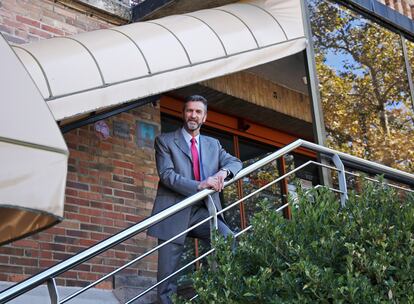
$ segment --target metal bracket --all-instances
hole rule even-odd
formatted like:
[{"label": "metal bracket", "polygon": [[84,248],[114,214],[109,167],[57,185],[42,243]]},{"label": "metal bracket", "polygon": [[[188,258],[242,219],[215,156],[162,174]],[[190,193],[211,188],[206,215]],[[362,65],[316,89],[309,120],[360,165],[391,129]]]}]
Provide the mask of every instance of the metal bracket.
[{"label": "metal bracket", "polygon": [[341,201],[341,207],[344,207],[346,204],[347,199],[348,201],[347,186],[345,172],[345,168],[342,161],[338,155],[334,154],[332,157],[332,160],[336,167],[339,171],[338,172],[339,190],[341,191],[340,197]]},{"label": "metal bracket", "polygon": [[47,287],[48,289],[51,302],[51,304],[59,304],[59,296],[55,279],[53,278],[52,278],[47,281]]}]

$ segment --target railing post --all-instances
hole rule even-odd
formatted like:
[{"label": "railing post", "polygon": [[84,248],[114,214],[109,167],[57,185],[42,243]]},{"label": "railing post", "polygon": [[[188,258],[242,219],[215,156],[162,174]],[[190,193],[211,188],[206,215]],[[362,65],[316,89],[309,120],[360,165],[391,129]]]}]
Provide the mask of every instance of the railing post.
[{"label": "railing post", "polygon": [[51,302],[51,304],[59,304],[59,296],[55,279],[53,278],[52,278],[47,281],[47,286]]},{"label": "railing post", "polygon": [[207,206],[207,210],[208,208],[209,215],[213,217],[211,222],[210,222],[211,240],[213,236],[213,231],[218,229],[218,223],[217,210],[211,195],[208,195]]},{"label": "railing post", "polygon": [[[208,195],[207,203],[207,207],[209,214],[209,215],[213,217],[211,221],[210,222],[210,238],[211,242],[212,242],[214,235],[213,231],[218,230],[218,224],[217,209],[211,196],[212,195]],[[215,253],[212,254],[214,261],[211,266],[212,271],[217,269],[217,263],[215,259]]]},{"label": "railing post", "polygon": [[338,170],[338,175],[339,189],[341,192],[340,196],[341,202],[341,207],[344,207],[348,198],[347,189],[346,179],[345,172],[345,168],[342,161],[338,155],[339,154],[335,154],[332,156],[332,160]]}]

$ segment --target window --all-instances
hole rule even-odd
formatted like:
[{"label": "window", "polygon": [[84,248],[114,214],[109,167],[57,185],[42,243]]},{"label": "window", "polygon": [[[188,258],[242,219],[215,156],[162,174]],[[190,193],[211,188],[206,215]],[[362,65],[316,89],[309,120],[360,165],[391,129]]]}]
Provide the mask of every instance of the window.
[{"label": "window", "polygon": [[339,5],[323,0],[308,0],[315,50],[315,55],[326,133],[326,142],[329,147],[389,166],[410,172],[414,171],[413,163],[414,159],[413,155],[414,145],[411,139],[414,135],[413,111],[401,40],[399,35]]}]

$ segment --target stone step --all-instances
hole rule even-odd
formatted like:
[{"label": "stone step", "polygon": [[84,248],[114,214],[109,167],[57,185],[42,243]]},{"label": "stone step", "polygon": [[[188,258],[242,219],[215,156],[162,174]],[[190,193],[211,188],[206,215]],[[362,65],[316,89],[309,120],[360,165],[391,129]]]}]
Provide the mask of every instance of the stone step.
[{"label": "stone step", "polygon": [[[113,293],[120,302],[120,303],[124,303],[129,300],[136,296],[148,288],[156,283],[156,278],[141,277],[134,275],[115,275],[114,282],[114,289]],[[133,304],[147,304],[156,302],[156,289],[149,292],[143,296],[139,299],[133,302]]]},{"label": "stone step", "polygon": [[[105,290],[93,288],[87,291],[75,298],[72,302],[78,304],[118,304],[120,303],[111,290]],[[9,304],[45,304],[50,303],[49,293],[46,285],[41,285],[30,291],[6,303]],[[82,288],[76,287],[68,287],[58,286],[58,290],[60,299],[62,299],[71,294],[72,294],[81,289]],[[14,283],[6,282],[0,282],[0,291],[1,291],[15,284]]]}]

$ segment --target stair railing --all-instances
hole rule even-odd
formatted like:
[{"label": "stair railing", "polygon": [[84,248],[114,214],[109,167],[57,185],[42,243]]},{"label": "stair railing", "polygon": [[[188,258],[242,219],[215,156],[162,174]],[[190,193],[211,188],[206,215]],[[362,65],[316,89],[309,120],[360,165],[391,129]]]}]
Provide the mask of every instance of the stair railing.
[{"label": "stair railing", "polygon": [[[334,163],[335,167],[313,161],[308,162],[281,176],[218,212],[215,208],[211,198],[214,190],[203,190],[164,210],[130,227],[51,267],[27,279],[8,288],[0,293],[0,304],[5,303],[29,291],[46,282],[52,304],[65,303],[113,275],[154,252],[166,244],[185,234],[190,230],[210,220],[212,229],[217,228],[217,216],[238,205],[254,195],[309,165],[316,165],[336,171],[338,175],[339,190],[332,189],[340,194],[341,205],[346,205],[347,193],[346,174],[358,176],[358,174],[346,171],[344,163],[348,166],[356,167],[361,171],[373,172],[384,175],[384,177],[414,187],[414,175],[337,151],[299,139],[243,169],[232,179],[225,182],[225,187],[244,177],[275,160],[299,148],[314,151],[325,157],[329,158]],[[207,198],[210,216],[194,226],[161,244],[87,286],[61,300],[54,279],[59,275],[96,256],[129,239],[139,233],[144,231],[151,226],[180,211],[191,206],[197,202]],[[165,280],[174,275],[213,252],[213,248],[163,280]],[[126,303],[131,303],[151,290],[162,282],[158,282]],[[236,237],[249,230],[251,225],[236,234]],[[395,186],[405,191],[414,192],[412,189]],[[288,203],[278,208],[279,211],[288,206]]]}]

